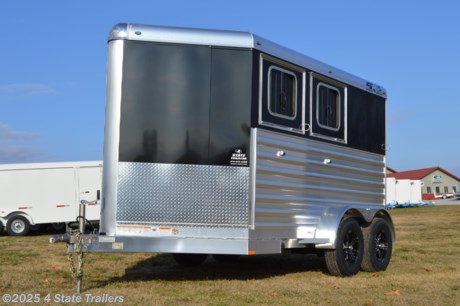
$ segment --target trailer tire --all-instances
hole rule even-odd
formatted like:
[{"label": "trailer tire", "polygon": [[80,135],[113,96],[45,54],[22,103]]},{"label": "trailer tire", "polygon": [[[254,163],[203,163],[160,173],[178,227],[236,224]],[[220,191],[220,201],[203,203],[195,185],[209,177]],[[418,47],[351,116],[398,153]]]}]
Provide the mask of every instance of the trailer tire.
[{"label": "trailer tire", "polygon": [[60,223],[51,223],[50,225],[53,231],[64,231],[64,230],[66,226],[66,224],[62,222]]},{"label": "trailer tire", "polygon": [[235,263],[239,260],[240,256],[241,255],[223,254],[213,254],[212,257],[218,262],[224,264],[231,264]]},{"label": "trailer tire", "polygon": [[186,267],[193,267],[201,265],[205,261],[208,256],[207,254],[199,254],[179,253],[174,253],[173,256],[176,262],[180,265]]},{"label": "trailer tire", "polygon": [[37,232],[41,229],[41,224],[36,224],[34,225],[30,225],[29,228],[30,231]]},{"label": "trailer tire", "polygon": [[6,226],[8,234],[11,236],[23,236],[27,235],[29,231],[30,225],[29,221],[24,216],[18,215],[14,215],[9,218]]},{"label": "trailer tire", "polygon": [[364,251],[363,233],[359,224],[354,218],[347,218],[342,221],[339,227],[336,239],[336,249],[332,250],[325,250],[325,260],[329,273],[336,276],[343,276],[341,277],[351,276],[358,273],[362,263]]},{"label": "trailer tire", "polygon": [[2,234],[4,229],[4,227],[2,222],[0,222],[0,234]]},{"label": "trailer tire", "polygon": [[363,228],[363,234],[365,246],[364,251],[364,256],[362,264],[362,268],[364,271],[373,272],[382,271],[386,270],[391,258],[392,252],[393,241],[391,229],[387,220],[380,218],[375,218],[368,227]]}]

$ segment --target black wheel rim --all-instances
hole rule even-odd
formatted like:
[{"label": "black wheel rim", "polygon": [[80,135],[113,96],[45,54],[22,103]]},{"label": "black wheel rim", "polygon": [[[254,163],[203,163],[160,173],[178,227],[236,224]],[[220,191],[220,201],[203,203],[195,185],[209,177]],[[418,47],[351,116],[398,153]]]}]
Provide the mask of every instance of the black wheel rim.
[{"label": "black wheel rim", "polygon": [[386,260],[388,252],[389,244],[387,235],[385,231],[379,231],[375,237],[375,250],[374,248],[375,254],[375,258],[380,262],[382,262]]},{"label": "black wheel rim", "polygon": [[350,265],[354,265],[357,261],[359,256],[359,252],[360,246],[358,235],[354,232],[355,231],[349,230],[345,236],[345,238],[343,244],[343,253],[345,262]]}]

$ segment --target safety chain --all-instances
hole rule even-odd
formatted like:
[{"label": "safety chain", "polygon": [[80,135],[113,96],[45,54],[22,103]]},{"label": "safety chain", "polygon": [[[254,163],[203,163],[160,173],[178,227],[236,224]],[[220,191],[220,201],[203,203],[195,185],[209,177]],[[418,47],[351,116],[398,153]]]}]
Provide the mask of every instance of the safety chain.
[{"label": "safety chain", "polygon": [[74,245],[74,251],[76,251],[77,255],[77,267],[75,266],[74,257],[72,253],[68,251],[68,260],[72,277],[75,281],[76,281],[83,278],[83,273],[84,255],[87,251],[86,247],[83,242],[82,233],[78,230],[75,231],[71,234],[76,236],[76,242]]}]

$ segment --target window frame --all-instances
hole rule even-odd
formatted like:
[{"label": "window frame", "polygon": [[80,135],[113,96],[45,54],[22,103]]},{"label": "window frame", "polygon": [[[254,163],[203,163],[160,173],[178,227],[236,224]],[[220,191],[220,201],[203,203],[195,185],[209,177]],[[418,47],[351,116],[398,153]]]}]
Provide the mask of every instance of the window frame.
[{"label": "window frame", "polygon": [[[336,132],[340,130],[342,121],[341,118],[341,97],[340,90],[336,87],[320,81],[317,85],[316,88],[316,121],[317,123],[321,128],[328,129],[332,131],[336,131]],[[336,117],[339,121],[337,127],[333,128],[329,126],[321,124],[319,118],[319,95],[320,87],[324,87],[332,90],[336,92],[337,92],[339,101],[336,101],[336,111]]]},{"label": "window frame", "polygon": [[[305,135],[307,130],[305,122],[309,109],[306,108],[306,79],[306,69],[302,67],[264,53],[256,53],[259,61],[259,71],[258,80],[259,84],[258,97],[258,124],[264,126]],[[294,97],[295,108],[294,116],[290,117],[277,113],[271,111],[269,103],[270,81],[269,79],[270,75],[269,71],[276,69],[294,76],[296,83]]]},{"label": "window frame", "polygon": [[[348,133],[347,128],[348,124],[347,115],[348,85],[314,72],[310,72],[310,131],[309,136],[320,138],[327,140],[347,144],[348,140]],[[339,109],[337,114],[339,118],[338,128],[332,128],[319,123],[318,112],[319,90],[319,86],[324,86],[330,88],[339,92]]]}]

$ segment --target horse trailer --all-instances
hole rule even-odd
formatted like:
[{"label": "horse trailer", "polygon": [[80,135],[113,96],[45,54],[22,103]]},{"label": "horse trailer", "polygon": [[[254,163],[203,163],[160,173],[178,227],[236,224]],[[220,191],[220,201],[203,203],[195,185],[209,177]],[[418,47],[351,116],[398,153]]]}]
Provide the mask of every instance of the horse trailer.
[{"label": "horse trailer", "polygon": [[[8,234],[15,236],[27,235],[30,229],[38,229],[40,225],[49,224],[56,229],[63,229],[66,223],[76,222],[79,211],[79,204],[81,200],[96,199],[101,190],[102,182],[102,161],[93,162],[71,162],[49,163],[17,164],[6,164],[0,165],[0,233],[5,225]],[[100,205],[96,202],[92,202],[87,209],[87,218],[95,221],[100,219]]]},{"label": "horse trailer", "polygon": [[200,265],[211,253],[217,261],[244,255],[275,254],[285,252],[323,254],[330,274],[345,276],[356,274],[360,268],[367,271],[385,270],[390,261],[395,234],[391,218],[385,208],[386,133],[386,92],[384,88],[247,32],[193,29],[118,23],[111,31],[108,44],[108,65],[102,202],[99,234],[82,234],[79,239],[69,236],[69,252],[149,252],[172,253],[179,264]]}]

